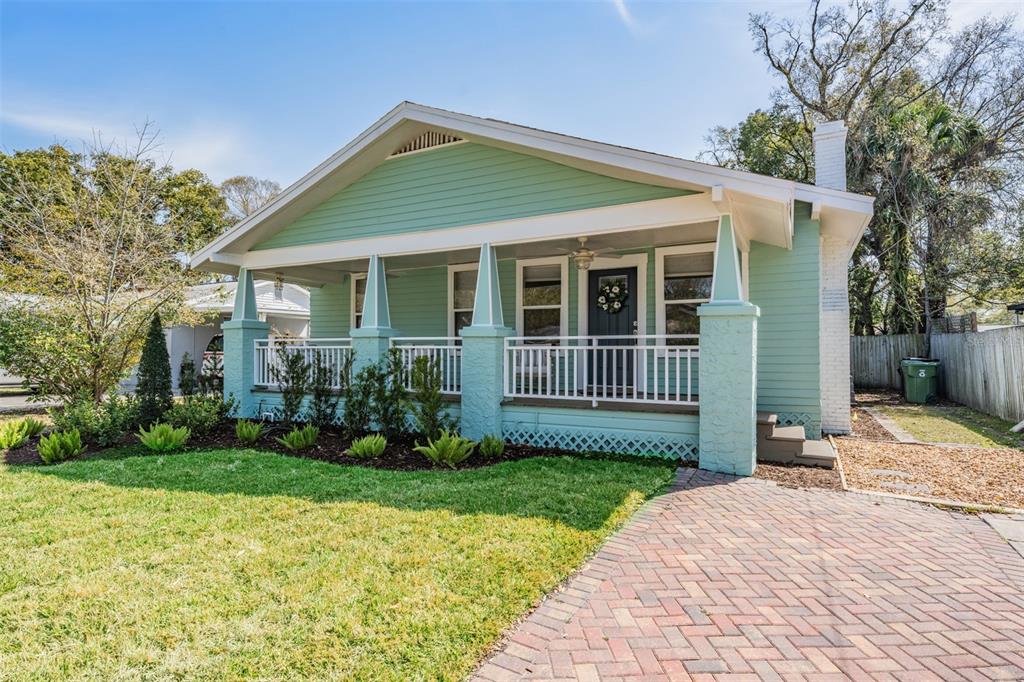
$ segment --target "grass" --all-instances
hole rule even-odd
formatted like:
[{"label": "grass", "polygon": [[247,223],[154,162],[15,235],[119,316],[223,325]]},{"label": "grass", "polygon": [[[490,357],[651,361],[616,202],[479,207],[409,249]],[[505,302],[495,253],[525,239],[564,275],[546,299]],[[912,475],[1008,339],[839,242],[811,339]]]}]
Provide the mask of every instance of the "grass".
[{"label": "grass", "polygon": [[1000,418],[982,413],[965,406],[949,404],[935,405],[908,405],[878,407],[881,412],[892,419],[919,441],[935,443],[953,443],[994,448],[1010,447],[1024,449],[1024,436],[1009,432],[1013,424]]},{"label": "grass", "polygon": [[667,486],[674,468],[667,463],[562,457],[536,458],[462,472],[395,472],[340,466],[252,450],[210,450],[163,456],[128,456],[71,462],[47,468],[0,467],[0,661],[4,679],[461,679],[469,673],[501,632],[572,571],[647,498]]}]

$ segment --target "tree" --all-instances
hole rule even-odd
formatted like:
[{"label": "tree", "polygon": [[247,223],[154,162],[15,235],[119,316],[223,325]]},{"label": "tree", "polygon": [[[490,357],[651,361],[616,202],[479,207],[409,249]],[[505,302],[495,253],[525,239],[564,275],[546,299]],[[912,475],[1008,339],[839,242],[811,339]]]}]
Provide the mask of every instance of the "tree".
[{"label": "tree", "polygon": [[132,145],[117,149],[96,143],[75,154],[60,146],[0,156],[0,288],[12,296],[0,310],[0,345],[6,366],[39,387],[40,395],[73,399],[84,394],[99,402],[136,364],[149,321],[158,308],[173,322],[190,322],[190,312],[183,306],[185,290],[192,278],[181,255],[215,237],[227,225],[225,204],[216,189],[199,171],[176,172],[151,160],[157,148],[155,135],[145,127]]},{"label": "tree", "polygon": [[179,368],[179,390],[183,396],[188,397],[195,395],[198,389],[197,370],[194,362],[190,354],[186,352],[182,357]]},{"label": "tree", "polygon": [[[953,293],[961,300],[988,301],[1018,269],[1023,245],[1006,217],[1021,208],[1024,191],[1024,44],[1011,19],[982,18],[956,34],[949,31],[944,1],[917,0],[898,8],[886,0],[854,0],[846,7],[814,1],[806,22],[778,18],[770,14],[751,15],[750,28],[757,49],[784,85],[775,92],[771,109],[756,111],[735,128],[715,128],[709,138],[709,157],[721,164],[802,181],[810,180],[807,163],[815,124],[842,118],[849,127],[848,189],[876,196],[875,215],[850,265],[851,317],[853,333],[907,332],[930,328],[930,319],[943,313]],[[994,277],[975,277],[981,266],[997,269]]]},{"label": "tree", "polygon": [[281,191],[280,185],[272,180],[260,179],[250,176],[235,176],[224,181],[220,186],[220,191],[225,200],[234,219],[240,220],[255,212],[275,198]]},{"label": "tree", "polygon": [[138,367],[137,376],[136,394],[139,400],[140,423],[145,426],[158,421],[171,406],[173,401],[171,371],[165,336],[159,313],[153,313]]}]

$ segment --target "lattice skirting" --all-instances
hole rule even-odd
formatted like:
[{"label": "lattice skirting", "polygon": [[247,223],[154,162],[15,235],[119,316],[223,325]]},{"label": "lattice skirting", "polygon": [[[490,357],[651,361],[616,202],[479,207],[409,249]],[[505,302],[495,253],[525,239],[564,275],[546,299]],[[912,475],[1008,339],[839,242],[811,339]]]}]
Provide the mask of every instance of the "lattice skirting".
[{"label": "lattice skirting", "polygon": [[504,426],[504,438],[513,443],[583,452],[600,452],[658,457],[675,460],[692,460],[698,457],[698,439],[696,435],[644,433],[626,433],[622,432],[542,428],[533,428],[515,424]]},{"label": "lattice skirting", "polygon": [[821,428],[821,420],[805,412],[777,412],[778,421],[778,425],[783,426],[801,426],[805,427],[806,437],[812,439],[816,439],[820,438]]}]

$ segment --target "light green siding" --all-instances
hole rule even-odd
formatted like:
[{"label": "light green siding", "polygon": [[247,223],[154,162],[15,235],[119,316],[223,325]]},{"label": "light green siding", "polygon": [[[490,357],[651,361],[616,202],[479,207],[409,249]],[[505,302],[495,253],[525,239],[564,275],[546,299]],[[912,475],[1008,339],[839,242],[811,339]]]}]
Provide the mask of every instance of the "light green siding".
[{"label": "light green siding", "polygon": [[255,248],[261,249],[398,234],[686,195],[688,191],[620,180],[580,170],[532,156],[472,143],[462,143],[388,160]]},{"label": "light green siding", "polygon": [[795,212],[796,222],[793,249],[787,250],[756,242],[752,243],[749,258],[749,280],[750,301],[762,309],[758,322],[758,409],[778,413],[781,422],[804,425],[809,437],[820,438],[819,337],[819,267],[820,251],[818,222],[810,220],[810,205],[798,203]]},{"label": "light green siding", "polygon": [[349,285],[347,281],[343,283],[328,284],[321,287],[310,289],[310,336],[320,338],[343,338],[347,336],[349,328],[350,310],[350,302]]},{"label": "light green siding", "polygon": [[404,271],[388,278],[388,291],[391,314],[392,328],[404,336],[447,336],[447,266]]}]

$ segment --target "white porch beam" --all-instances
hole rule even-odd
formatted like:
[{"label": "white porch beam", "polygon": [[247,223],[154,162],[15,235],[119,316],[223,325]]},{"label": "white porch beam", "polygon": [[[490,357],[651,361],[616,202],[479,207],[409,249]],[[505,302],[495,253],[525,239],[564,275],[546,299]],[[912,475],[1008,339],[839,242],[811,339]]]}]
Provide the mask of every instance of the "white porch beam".
[{"label": "white porch beam", "polygon": [[410,255],[477,247],[486,242],[499,246],[545,240],[666,227],[719,220],[720,210],[711,202],[708,194],[696,194],[687,196],[493,222],[469,226],[363,239],[338,241],[247,252],[241,256],[244,267],[262,270],[315,265],[320,263],[364,259],[374,255],[391,256]]}]

